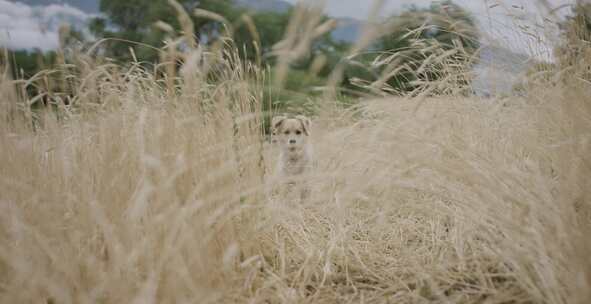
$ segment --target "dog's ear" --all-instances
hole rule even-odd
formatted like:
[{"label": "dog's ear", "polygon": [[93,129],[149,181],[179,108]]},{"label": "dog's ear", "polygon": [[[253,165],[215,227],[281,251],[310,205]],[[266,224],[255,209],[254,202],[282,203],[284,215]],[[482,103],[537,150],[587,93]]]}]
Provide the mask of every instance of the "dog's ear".
[{"label": "dog's ear", "polygon": [[278,116],[273,117],[271,124],[272,126],[272,131],[274,134],[276,130],[280,127],[283,122],[287,117],[282,115]]},{"label": "dog's ear", "polygon": [[299,115],[295,117],[295,118],[300,121],[303,127],[305,134],[309,136],[311,132],[311,120],[305,116],[301,115]]}]

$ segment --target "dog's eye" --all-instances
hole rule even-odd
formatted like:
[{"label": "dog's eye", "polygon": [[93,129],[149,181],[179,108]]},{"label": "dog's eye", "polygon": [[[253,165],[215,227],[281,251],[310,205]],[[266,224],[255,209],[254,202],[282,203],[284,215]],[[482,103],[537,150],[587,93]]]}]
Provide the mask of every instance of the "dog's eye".
[{"label": "dog's eye", "polygon": [[301,135],[302,132],[299,130],[298,129],[295,133],[297,134],[295,135]]}]

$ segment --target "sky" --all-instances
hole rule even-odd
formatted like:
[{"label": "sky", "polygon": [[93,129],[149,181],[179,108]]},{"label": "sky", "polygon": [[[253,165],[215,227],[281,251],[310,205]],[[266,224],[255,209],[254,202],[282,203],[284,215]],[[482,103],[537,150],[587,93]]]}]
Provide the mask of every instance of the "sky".
[{"label": "sky", "polygon": [[75,25],[81,25],[92,16],[70,5],[58,5],[54,4],[43,7],[37,6],[31,6],[17,2],[11,2],[4,0],[0,0],[0,47],[5,47],[19,49],[27,49],[38,48],[45,51],[57,48],[59,39],[58,30],[63,20],[67,20]]}]

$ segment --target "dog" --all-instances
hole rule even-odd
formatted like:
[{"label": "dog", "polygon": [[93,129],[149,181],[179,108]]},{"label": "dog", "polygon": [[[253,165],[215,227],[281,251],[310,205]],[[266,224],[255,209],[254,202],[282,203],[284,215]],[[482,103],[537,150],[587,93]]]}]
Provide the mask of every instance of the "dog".
[{"label": "dog", "polygon": [[278,147],[279,152],[278,167],[278,177],[282,188],[288,192],[293,192],[294,188],[300,191],[300,199],[304,199],[309,195],[309,190],[306,184],[306,173],[309,172],[312,165],[312,150],[310,138],[311,134],[311,120],[303,115],[293,117],[283,116],[277,116],[272,119],[272,140]]}]

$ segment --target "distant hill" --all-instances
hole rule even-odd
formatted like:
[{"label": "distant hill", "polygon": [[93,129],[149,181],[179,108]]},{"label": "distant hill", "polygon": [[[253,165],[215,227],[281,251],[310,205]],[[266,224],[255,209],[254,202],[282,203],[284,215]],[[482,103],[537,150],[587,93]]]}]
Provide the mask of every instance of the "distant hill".
[{"label": "distant hill", "polygon": [[87,13],[95,14],[99,12],[99,8],[100,0],[16,0],[18,1],[12,0],[8,1],[15,2],[19,2],[27,4],[33,6],[46,6],[52,4],[66,4],[79,9]]},{"label": "distant hill", "polygon": [[234,0],[237,5],[250,9],[257,11],[269,11],[283,13],[287,12],[292,6],[291,4],[285,1],[281,0]]},{"label": "distant hill", "polygon": [[[353,18],[335,18],[338,22],[337,28],[332,33],[332,38],[337,41],[348,42],[352,42],[356,41],[360,32],[363,22]],[[286,12],[293,7],[291,4],[283,0],[235,0],[235,4],[257,11],[269,11],[282,13]]]},{"label": "distant hill", "polygon": [[[66,4],[79,9],[90,14],[98,14],[99,10],[100,0],[9,0],[13,2],[19,2],[34,6],[44,6],[52,4]],[[332,36],[336,41],[353,42],[357,40],[362,25],[362,21],[351,18],[338,18],[338,27],[333,31]],[[237,5],[256,11],[268,11],[284,13],[293,7],[290,3],[284,0],[234,0]]]},{"label": "distant hill", "polygon": [[337,41],[348,42],[353,42],[357,41],[361,31],[363,25],[363,21],[352,18],[337,18],[337,27],[332,33],[332,38]]},{"label": "distant hill", "polygon": [[[53,4],[66,4],[80,9],[88,13],[98,13],[99,11],[100,0],[9,0],[13,2],[21,2],[29,5],[42,6]],[[253,10],[262,11],[285,12],[289,10],[292,6],[291,4],[283,0],[234,0],[236,4]]]}]

